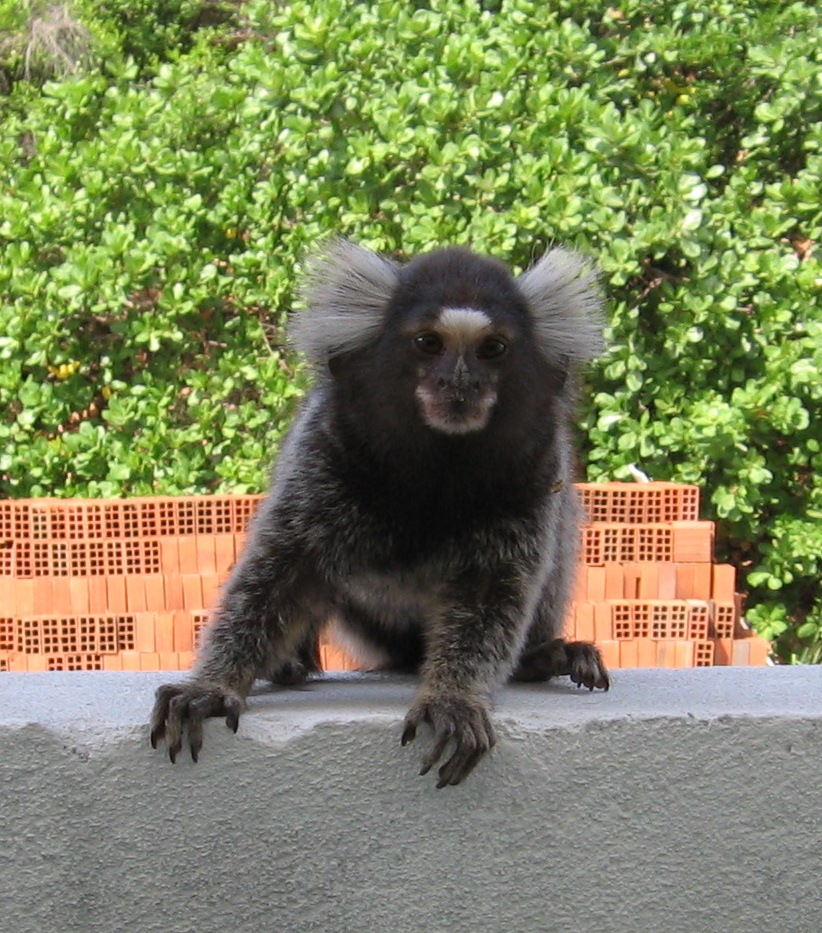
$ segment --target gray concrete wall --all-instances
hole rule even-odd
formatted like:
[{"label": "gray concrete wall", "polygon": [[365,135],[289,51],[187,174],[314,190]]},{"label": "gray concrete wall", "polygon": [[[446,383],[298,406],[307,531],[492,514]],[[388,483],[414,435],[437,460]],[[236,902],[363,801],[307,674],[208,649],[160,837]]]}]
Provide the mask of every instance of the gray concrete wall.
[{"label": "gray concrete wall", "polygon": [[195,767],[186,756],[173,767],[163,752],[150,750],[145,722],[160,674],[0,674],[0,931],[33,931],[197,931],[383,931],[387,933],[570,930],[576,933],[821,931],[822,927],[822,668],[673,670],[617,671],[611,693],[587,694],[562,685],[505,688],[495,699],[500,743],[463,786],[436,791],[432,776],[417,776],[419,747],[399,745],[400,723],[415,689],[411,678],[344,677],[296,691],[255,695],[235,737],[217,721],[208,723],[201,761]]}]

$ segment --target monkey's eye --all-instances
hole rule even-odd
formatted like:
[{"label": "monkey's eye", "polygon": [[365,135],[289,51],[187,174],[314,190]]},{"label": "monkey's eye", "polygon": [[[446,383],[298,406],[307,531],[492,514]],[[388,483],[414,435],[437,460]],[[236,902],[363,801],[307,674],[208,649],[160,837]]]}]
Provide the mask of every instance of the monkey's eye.
[{"label": "monkey's eye", "polygon": [[444,348],[443,342],[440,336],[433,332],[425,332],[415,337],[414,342],[417,349],[423,354],[432,356],[441,354]]},{"label": "monkey's eye", "polygon": [[507,345],[506,341],[499,337],[488,337],[481,342],[477,349],[476,354],[479,359],[490,360],[495,360],[501,358],[507,351]]}]

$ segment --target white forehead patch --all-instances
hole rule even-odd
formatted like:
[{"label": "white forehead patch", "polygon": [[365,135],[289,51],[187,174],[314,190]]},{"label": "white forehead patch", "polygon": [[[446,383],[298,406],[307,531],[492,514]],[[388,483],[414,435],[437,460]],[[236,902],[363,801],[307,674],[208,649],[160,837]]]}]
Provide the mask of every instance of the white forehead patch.
[{"label": "white forehead patch", "polygon": [[444,308],[440,313],[438,320],[439,330],[459,342],[473,342],[488,332],[492,326],[492,321],[486,313],[478,309],[470,308]]}]

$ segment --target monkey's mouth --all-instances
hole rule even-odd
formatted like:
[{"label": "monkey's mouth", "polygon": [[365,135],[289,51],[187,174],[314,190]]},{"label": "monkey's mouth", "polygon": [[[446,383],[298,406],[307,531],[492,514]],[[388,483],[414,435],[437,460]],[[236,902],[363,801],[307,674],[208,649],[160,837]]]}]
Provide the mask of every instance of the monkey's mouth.
[{"label": "monkey's mouth", "polygon": [[493,392],[469,396],[457,391],[445,393],[434,392],[419,385],[416,394],[423,420],[432,429],[449,434],[467,434],[482,430],[487,426],[497,397]]}]

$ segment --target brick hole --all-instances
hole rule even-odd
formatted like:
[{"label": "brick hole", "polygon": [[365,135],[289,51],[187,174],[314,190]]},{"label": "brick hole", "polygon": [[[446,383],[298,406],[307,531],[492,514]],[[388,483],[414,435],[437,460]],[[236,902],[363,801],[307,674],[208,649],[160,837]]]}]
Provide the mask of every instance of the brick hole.
[{"label": "brick hole", "polygon": [[176,530],[174,533],[179,536],[188,535],[192,535],[196,533],[196,509],[194,503],[190,500],[180,500],[177,502],[176,519]]},{"label": "brick hole", "polygon": [[0,652],[7,651],[13,651],[15,647],[15,632],[16,628],[14,619],[10,617],[0,617]]},{"label": "brick hole", "polygon": [[14,541],[10,539],[0,540],[0,576],[12,576],[14,572],[14,551],[15,553]]},{"label": "brick hole", "polygon": [[164,536],[177,535],[176,516],[173,500],[165,500],[158,503],[157,517],[159,533]]},{"label": "brick hole", "polygon": [[126,502],[121,507],[122,535],[127,538],[135,538],[140,536],[141,524],[140,508],[139,504]]},{"label": "brick hole", "polygon": [[118,651],[126,651],[135,650],[136,642],[136,631],[137,625],[135,616],[125,615],[115,617],[114,621],[116,633],[117,647]]}]

